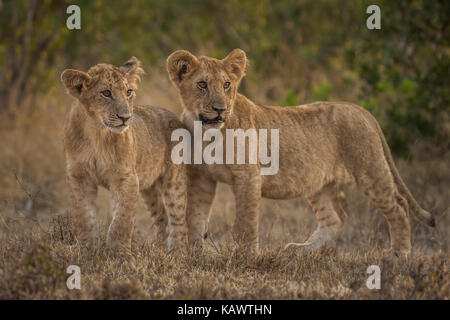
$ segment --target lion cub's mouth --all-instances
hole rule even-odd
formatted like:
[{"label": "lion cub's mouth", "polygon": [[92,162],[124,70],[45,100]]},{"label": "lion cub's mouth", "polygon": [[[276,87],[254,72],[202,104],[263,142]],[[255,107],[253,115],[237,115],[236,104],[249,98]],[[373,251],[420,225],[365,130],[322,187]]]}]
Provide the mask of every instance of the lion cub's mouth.
[{"label": "lion cub's mouth", "polygon": [[103,121],[103,123],[107,129],[108,128],[110,131],[118,133],[122,132],[128,128],[128,124],[125,124],[123,123],[119,125],[113,125],[105,121]]},{"label": "lion cub's mouth", "polygon": [[203,122],[201,123],[204,125],[209,125],[213,124],[224,123],[224,119],[219,115],[216,117],[212,119],[209,119],[204,116],[201,114],[199,114],[199,120]]}]

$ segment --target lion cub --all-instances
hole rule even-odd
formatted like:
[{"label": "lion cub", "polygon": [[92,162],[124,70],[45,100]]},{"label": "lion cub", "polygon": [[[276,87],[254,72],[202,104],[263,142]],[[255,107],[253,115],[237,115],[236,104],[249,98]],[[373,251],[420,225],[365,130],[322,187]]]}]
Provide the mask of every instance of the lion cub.
[{"label": "lion cub", "polygon": [[70,69],[64,71],[61,76],[62,82],[67,90],[76,100],[69,113],[64,132],[64,142],[67,166],[67,179],[70,189],[75,231],[77,238],[82,244],[95,245],[98,231],[95,220],[95,200],[98,186],[102,186],[110,190],[112,197],[113,218],[107,234],[107,248],[126,254],[131,253],[131,241],[134,224],[135,209],[140,191],[158,227],[158,239],[163,242],[166,237],[166,229],[168,225],[168,251],[186,248],[187,242],[187,230],[185,217],[187,177],[184,165],[174,165],[170,159],[171,143],[170,137],[172,130],[184,127],[175,115],[165,109],[153,107],[133,106],[138,77],[143,71],[138,60],[134,57],[119,68],[108,64],[99,64],[91,67],[87,73]]},{"label": "lion cub", "polygon": [[195,121],[200,121],[203,132],[209,129],[220,130],[224,145],[235,145],[235,136],[227,137],[229,131],[279,130],[279,144],[274,150],[270,144],[266,147],[279,155],[279,171],[272,175],[261,175],[261,163],[253,164],[217,163],[192,165],[189,182],[189,201],[187,212],[190,241],[201,244],[206,233],[212,203],[214,199],[217,181],[231,185],[235,195],[236,207],[236,220],[234,226],[235,238],[256,251],[258,247],[258,217],[261,197],[276,199],[289,199],[303,196],[309,201],[318,221],[317,229],[305,243],[293,243],[288,246],[301,246],[308,249],[316,249],[326,244],[333,243],[341,231],[347,216],[339,202],[338,189],[345,185],[351,185],[362,191],[375,205],[388,221],[391,238],[391,248],[396,252],[409,253],[411,248],[409,213],[413,213],[420,221],[434,227],[434,218],[430,213],[421,208],[408,189],[398,172],[383,134],[376,120],[369,112],[354,104],[343,102],[320,102],[292,107],[266,106],[257,105],[238,92],[239,85],[245,74],[247,58],[242,50],[237,49],[221,60],[204,56],[198,57],[183,49],[172,53],[167,60],[167,69],[172,82],[178,90],[183,109],[183,122],[195,133]]}]

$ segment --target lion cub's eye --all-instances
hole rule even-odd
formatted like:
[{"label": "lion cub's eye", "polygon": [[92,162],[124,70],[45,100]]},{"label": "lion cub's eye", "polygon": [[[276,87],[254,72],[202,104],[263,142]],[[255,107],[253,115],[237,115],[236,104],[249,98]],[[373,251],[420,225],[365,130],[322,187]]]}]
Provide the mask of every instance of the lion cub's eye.
[{"label": "lion cub's eye", "polygon": [[111,97],[111,91],[109,90],[103,90],[102,92],[101,90],[101,94],[106,97]]},{"label": "lion cub's eye", "polygon": [[132,95],[133,91],[132,89],[128,89],[127,91],[127,95],[128,97]]},{"label": "lion cub's eye", "polygon": [[231,83],[229,82],[225,82],[223,87],[225,88],[223,89],[228,89],[230,87]]},{"label": "lion cub's eye", "polygon": [[197,82],[197,86],[201,89],[207,89],[208,86],[206,82],[204,81],[199,81],[201,82]]}]

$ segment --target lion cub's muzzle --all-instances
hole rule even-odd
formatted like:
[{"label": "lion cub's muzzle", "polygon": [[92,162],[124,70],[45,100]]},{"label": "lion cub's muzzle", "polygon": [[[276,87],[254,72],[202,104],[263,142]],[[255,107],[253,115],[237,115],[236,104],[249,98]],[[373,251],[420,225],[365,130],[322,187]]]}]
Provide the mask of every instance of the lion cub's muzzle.
[{"label": "lion cub's muzzle", "polygon": [[128,128],[131,121],[132,115],[127,113],[128,114],[113,114],[108,117],[108,119],[103,120],[103,124],[110,130],[113,132],[118,133],[125,131]]},{"label": "lion cub's muzzle", "polygon": [[209,117],[205,115],[200,113],[199,116],[199,120],[203,122],[201,123],[204,125],[212,125],[223,124],[225,121],[226,115],[225,115],[227,108],[225,107],[220,107],[214,106],[210,108],[214,111],[215,111],[216,116],[214,117]]},{"label": "lion cub's muzzle", "polygon": [[204,125],[210,125],[215,124],[224,123],[225,120],[224,119],[220,114],[218,115],[214,118],[210,119],[205,116],[201,114],[199,114],[199,120],[203,122],[201,123]]}]

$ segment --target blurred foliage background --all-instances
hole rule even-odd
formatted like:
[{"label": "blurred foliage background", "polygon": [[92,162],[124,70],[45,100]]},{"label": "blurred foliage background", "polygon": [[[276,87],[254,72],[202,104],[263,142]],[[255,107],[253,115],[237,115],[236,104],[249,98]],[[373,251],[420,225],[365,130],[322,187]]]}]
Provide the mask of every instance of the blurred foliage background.
[{"label": "blurred foliage background", "polygon": [[[350,1],[326,0],[251,0],[247,1],[229,0],[156,0],[116,1],[0,0],[0,113],[18,117],[39,113],[41,97],[47,95],[55,88],[59,89],[59,74],[66,67],[85,69],[98,62],[120,64],[133,55],[142,60],[149,76],[163,75],[165,59],[174,50],[181,49],[221,58],[234,48],[241,48],[246,51],[250,61],[248,75],[240,90],[259,103],[270,104],[295,105],[320,100],[344,100],[362,105],[373,113],[380,122],[394,152],[400,156],[411,157],[410,146],[419,140],[442,153],[448,151],[450,138],[449,110],[450,102],[450,1],[442,0]],[[371,4],[377,4],[381,9],[381,30],[368,30],[366,26],[366,8]],[[81,30],[66,29],[67,8],[71,3],[81,7]]]},{"label": "blurred foliage background", "polygon": [[[448,213],[450,194],[450,45],[450,0],[136,0],[132,1],[106,0],[0,0],[0,194],[0,298],[15,299],[136,299],[140,298],[169,299],[297,299],[449,299],[450,277],[447,266],[450,244],[450,217]],[[349,216],[336,250],[327,250],[308,257],[279,254],[286,243],[306,240],[318,223],[307,203],[301,199],[278,201],[262,199],[259,226],[262,255],[255,259],[235,254],[231,229],[235,215],[235,200],[231,187],[220,183],[209,226],[207,244],[213,255],[197,255],[177,263],[161,249],[151,246],[153,221],[141,198],[138,202],[133,240],[133,258],[126,264],[120,259],[111,259],[102,249],[94,254],[74,249],[62,135],[64,119],[73,99],[66,94],[59,80],[62,71],[67,68],[87,69],[100,61],[120,65],[133,55],[142,60],[145,71],[137,96],[137,103],[163,106],[175,112],[181,111],[176,89],[170,84],[165,68],[166,56],[178,49],[186,49],[196,54],[222,58],[235,47],[245,49],[250,63],[240,91],[257,103],[288,106],[323,100],[342,100],[362,105],[377,117],[396,157],[397,167],[413,195],[423,207],[436,214],[437,227],[432,230],[412,220],[413,257],[405,263],[394,263],[381,251],[389,245],[388,225],[372,204],[350,188],[342,188],[339,198]],[[96,203],[102,244],[112,218],[109,191],[100,187]],[[83,290],[67,291],[65,269],[70,261],[83,267]],[[383,266],[383,290],[367,290],[365,285],[367,264]],[[68,30],[66,8],[74,3],[81,8],[81,30]],[[374,3],[381,8],[381,30],[368,30],[366,8]]]}]

